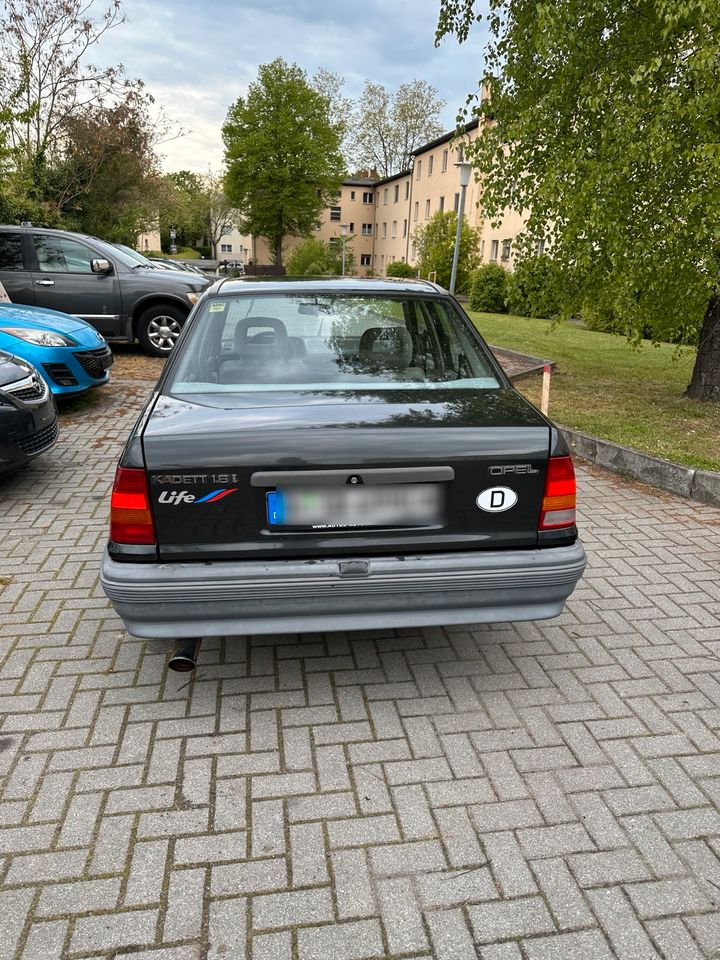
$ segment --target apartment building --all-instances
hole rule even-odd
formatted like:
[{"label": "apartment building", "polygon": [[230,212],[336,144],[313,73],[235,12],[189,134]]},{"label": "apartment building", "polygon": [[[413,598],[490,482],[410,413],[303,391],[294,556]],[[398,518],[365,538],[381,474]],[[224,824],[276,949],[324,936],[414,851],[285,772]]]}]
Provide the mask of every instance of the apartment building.
[{"label": "apartment building", "polygon": [[[416,150],[410,168],[390,177],[378,180],[368,177],[346,177],[333,203],[322,212],[319,225],[312,235],[325,242],[341,244],[344,225],[346,241],[354,256],[354,269],[357,274],[384,276],[390,263],[402,260],[414,266],[417,262],[416,233],[439,211],[458,211],[461,192],[457,164],[469,144],[482,134],[482,125],[476,120],[465,125],[460,132],[449,132]],[[496,262],[512,270],[514,239],[524,225],[524,217],[508,210],[499,228],[483,220],[480,213],[481,183],[473,178],[466,190],[464,215],[470,225],[480,232],[479,254],[482,262]],[[245,259],[261,264],[273,262],[272,252],[263,238],[240,238],[239,243],[246,242]],[[302,238],[288,236],[283,250],[285,262]],[[238,259],[231,252],[219,249],[219,258]]]}]

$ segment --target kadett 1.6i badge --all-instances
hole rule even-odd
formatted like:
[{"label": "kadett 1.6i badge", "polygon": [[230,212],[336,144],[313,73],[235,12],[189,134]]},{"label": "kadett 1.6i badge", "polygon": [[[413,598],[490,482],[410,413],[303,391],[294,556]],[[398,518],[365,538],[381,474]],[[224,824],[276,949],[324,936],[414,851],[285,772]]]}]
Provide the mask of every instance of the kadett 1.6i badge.
[{"label": "kadett 1.6i badge", "polygon": [[375,629],[420,625],[513,621],[557,616],[582,575],[586,561],[575,523],[576,476],[559,430],[514,389],[457,301],[430,281],[336,279],[219,281],[197,304],[121,457],[112,495],[110,537],[102,564],[102,585],[130,633],[143,637],[189,638],[256,633]]}]

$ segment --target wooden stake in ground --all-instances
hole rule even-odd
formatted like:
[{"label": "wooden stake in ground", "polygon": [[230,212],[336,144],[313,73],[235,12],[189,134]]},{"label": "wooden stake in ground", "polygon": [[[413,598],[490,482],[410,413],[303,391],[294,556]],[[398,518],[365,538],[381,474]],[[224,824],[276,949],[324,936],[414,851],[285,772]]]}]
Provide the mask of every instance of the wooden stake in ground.
[{"label": "wooden stake in ground", "polygon": [[551,369],[551,364],[546,362],[545,361],[543,368],[543,377],[541,399],[541,410],[544,415],[548,416],[549,404]]}]

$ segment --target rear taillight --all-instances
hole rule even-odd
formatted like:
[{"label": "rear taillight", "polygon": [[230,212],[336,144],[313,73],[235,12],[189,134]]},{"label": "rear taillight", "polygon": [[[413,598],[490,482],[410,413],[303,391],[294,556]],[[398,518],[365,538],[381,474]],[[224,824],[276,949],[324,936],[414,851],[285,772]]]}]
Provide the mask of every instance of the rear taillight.
[{"label": "rear taillight", "polygon": [[156,540],[148,493],[146,473],[142,469],[118,467],[111,497],[110,520],[110,541],[121,544],[154,544]]},{"label": "rear taillight", "polygon": [[569,456],[551,457],[548,462],[548,467],[538,529],[547,530],[573,526],[576,522],[576,480],[572,460]]}]

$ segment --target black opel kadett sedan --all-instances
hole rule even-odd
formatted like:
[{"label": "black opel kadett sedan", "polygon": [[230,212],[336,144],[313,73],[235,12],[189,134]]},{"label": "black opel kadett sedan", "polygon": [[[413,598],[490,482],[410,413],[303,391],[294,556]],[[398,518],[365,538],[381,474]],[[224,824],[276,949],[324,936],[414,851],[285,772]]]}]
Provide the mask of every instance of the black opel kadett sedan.
[{"label": "black opel kadett sedan", "polygon": [[132,432],[119,463],[112,495],[110,540],[102,562],[102,586],[131,635],[170,638],[541,619],[558,615],[583,573],[586,559],[575,525],[575,476],[566,445],[554,425],[516,392],[454,297],[428,281],[334,279],[224,280],[210,288],[193,311],[149,401]]}]

